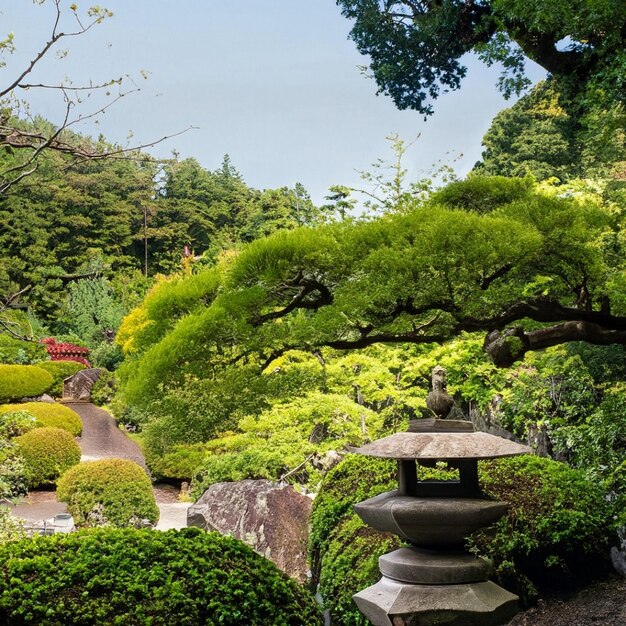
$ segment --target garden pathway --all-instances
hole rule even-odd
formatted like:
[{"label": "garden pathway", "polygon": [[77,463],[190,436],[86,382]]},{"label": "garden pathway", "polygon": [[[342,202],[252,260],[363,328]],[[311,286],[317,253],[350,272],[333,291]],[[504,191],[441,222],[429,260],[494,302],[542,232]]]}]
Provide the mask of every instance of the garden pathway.
[{"label": "garden pathway", "polygon": [[[82,452],[81,461],[88,461],[106,458],[121,458],[128,459],[146,468],[145,460],[140,447],[118,428],[116,421],[109,413],[89,403],[81,402],[66,402],[65,404],[78,413],[83,421],[83,429],[79,444]],[[11,507],[14,515],[31,522],[38,522],[66,511],[66,504],[57,501],[55,491],[32,491],[21,503]],[[156,528],[160,530],[186,527],[186,517],[189,504],[178,502],[176,489],[172,488],[156,486],[154,492],[160,512],[160,518]]]}]

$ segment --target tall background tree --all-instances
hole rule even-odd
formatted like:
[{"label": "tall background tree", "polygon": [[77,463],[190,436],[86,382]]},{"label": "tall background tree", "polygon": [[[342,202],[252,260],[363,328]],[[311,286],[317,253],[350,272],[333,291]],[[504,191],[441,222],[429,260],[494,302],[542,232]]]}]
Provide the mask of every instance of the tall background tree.
[{"label": "tall background tree", "polygon": [[626,97],[623,80],[626,64],[626,4],[612,0],[574,3],[562,0],[336,0],[343,14],[354,21],[351,36],[360,51],[371,58],[369,67],[381,92],[392,97],[399,109],[412,108],[426,115],[433,114],[432,102],[443,92],[459,88],[467,70],[462,57],[469,52],[476,53],[486,64],[500,63],[503,68],[498,87],[508,96],[521,93],[530,83],[523,70],[527,58],[539,64],[571,94],[586,98],[591,94],[608,102],[623,101]]}]

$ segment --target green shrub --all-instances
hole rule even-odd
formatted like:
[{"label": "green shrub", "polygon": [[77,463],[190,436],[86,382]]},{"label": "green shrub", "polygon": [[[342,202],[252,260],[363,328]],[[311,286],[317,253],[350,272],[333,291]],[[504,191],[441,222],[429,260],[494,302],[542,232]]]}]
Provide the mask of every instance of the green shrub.
[{"label": "green shrub", "polygon": [[44,361],[36,364],[50,373],[53,378],[53,385],[48,391],[53,397],[61,397],[63,394],[63,380],[86,368],[83,364],[73,361],[60,360],[58,361]]},{"label": "green shrub", "polygon": [[7,364],[33,364],[47,358],[47,353],[43,344],[35,341],[25,341],[11,337],[5,334],[0,334],[0,363]]},{"label": "green shrub", "polygon": [[34,402],[0,406],[0,414],[8,412],[25,411],[35,416],[37,420],[37,427],[57,428],[61,428],[65,430],[75,437],[80,435],[82,431],[82,421],[79,415],[71,409],[58,403]]},{"label": "green shrub", "polygon": [[170,451],[162,455],[153,455],[146,449],[146,461],[152,473],[162,478],[190,481],[198,472],[206,459],[207,453],[203,444],[192,444],[188,445],[177,445]]},{"label": "green shrub", "polygon": [[80,448],[72,436],[65,430],[58,428],[36,428],[18,437],[14,441],[26,464],[28,481],[31,488],[54,483],[61,474],[74,465],[80,463],[81,453]]},{"label": "green shrub", "polygon": [[8,541],[12,541],[17,539],[26,538],[23,521],[13,516],[7,507],[0,507],[0,545]]},{"label": "green shrub", "polygon": [[[289,402],[277,404],[257,415],[246,416],[239,421],[238,428],[241,432],[217,438],[205,445],[208,454],[194,480],[193,491],[199,495],[215,482],[240,480],[248,478],[262,478],[275,479],[301,465],[309,456],[314,454],[322,456],[331,450],[340,450],[348,446],[362,445],[366,441],[375,438],[383,428],[383,419],[378,413],[358,404],[344,395],[313,392],[304,394]],[[306,464],[298,473],[290,476],[291,481],[306,485],[311,489],[316,488],[321,478],[321,472],[315,470],[310,464]],[[151,435],[152,425],[146,428],[146,435]]]},{"label": "green shrub", "polygon": [[153,525],[158,521],[159,513],[155,500],[150,479],[142,468],[132,461],[123,459],[104,459],[97,461],[82,463],[66,472],[58,481],[57,495],[60,500],[67,502],[69,511],[73,516],[77,526],[94,526],[104,524],[110,524],[118,527],[135,526],[143,519],[148,519]]},{"label": "green shrub", "polygon": [[590,480],[584,472],[550,459],[528,455],[482,463],[480,470],[481,484],[487,496],[509,503],[509,513],[488,531],[480,531],[471,538],[470,543],[474,550],[493,559],[498,579],[501,584],[519,594],[526,603],[533,600],[536,592],[563,591],[582,583],[605,569],[608,565],[607,557],[612,536],[612,510],[600,485]]},{"label": "green shrub", "polygon": [[4,365],[0,364],[0,402],[18,400],[25,397],[32,397],[39,396],[47,391],[53,385],[53,379],[50,373],[40,367],[32,365]]},{"label": "green shrub", "polygon": [[26,494],[28,487],[28,477],[27,468],[17,446],[5,439],[0,439],[0,498],[14,498]]},{"label": "green shrub", "polygon": [[31,413],[25,410],[11,410],[4,412],[2,411],[3,407],[0,407],[0,438],[5,439],[11,439],[31,430],[37,426],[37,418]]},{"label": "green shrub", "polygon": [[395,550],[405,544],[396,536],[390,533],[382,533],[366,526],[355,513],[349,513],[341,519],[331,535],[332,539],[321,561],[320,591],[324,601],[324,607],[329,610],[335,625],[363,626],[371,624],[359,611],[352,599],[353,594],[376,583],[381,577],[378,562],[379,556]]},{"label": "green shrub", "polygon": [[98,379],[94,384],[91,390],[91,402],[99,406],[107,405],[112,401],[116,391],[115,376],[112,372],[105,369],[101,369]]},{"label": "green shrub", "polygon": [[179,531],[159,531],[106,528],[13,542],[0,547],[0,623],[27,626],[55,626],[61,624],[79,624],[86,626],[101,624],[132,624],[136,626],[208,626],[245,624],[251,626],[321,626],[323,622],[314,599],[300,586],[281,572],[271,563],[240,542],[231,538],[190,528]]},{"label": "green shrub", "polygon": [[102,341],[90,351],[90,360],[94,367],[103,368],[111,371],[116,369],[123,361],[124,357],[121,348],[117,344],[106,341]]}]

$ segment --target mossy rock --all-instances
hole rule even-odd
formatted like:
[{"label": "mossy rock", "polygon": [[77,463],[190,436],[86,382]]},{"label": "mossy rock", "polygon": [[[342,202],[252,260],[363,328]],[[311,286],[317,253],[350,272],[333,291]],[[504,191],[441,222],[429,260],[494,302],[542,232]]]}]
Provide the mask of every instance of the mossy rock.
[{"label": "mossy rock", "polygon": [[0,623],[27,626],[130,624],[137,626],[240,626],[323,626],[320,610],[312,596],[269,561],[255,553],[241,542],[228,537],[191,528],[164,532],[145,530],[101,528],[8,543],[0,546]]},{"label": "mossy rock", "polygon": [[42,368],[49,372],[53,377],[53,385],[48,391],[53,397],[62,397],[63,394],[64,380],[82,370],[85,369],[85,365],[75,361],[63,360],[57,361],[44,361],[37,364],[37,366]]},{"label": "mossy rock", "polygon": [[22,398],[39,396],[48,391],[53,384],[53,378],[50,373],[38,366],[30,365],[10,365],[0,364],[0,402],[4,402],[22,399]]},{"label": "mossy rock", "polygon": [[30,488],[53,484],[66,470],[80,462],[81,454],[80,448],[72,436],[67,431],[60,428],[36,428],[13,439],[25,463]]},{"label": "mossy rock", "polygon": [[152,488],[152,484],[145,471],[138,465],[130,460],[113,458],[83,463],[70,469],[57,482],[57,496],[59,500],[67,502],[68,510],[73,516],[77,526],[93,526],[108,524],[119,527],[135,526],[146,520],[153,524],[157,522],[159,514]]},{"label": "mossy rock", "polygon": [[14,404],[0,406],[0,413],[21,411],[25,411],[33,415],[37,418],[37,427],[62,428],[75,437],[81,435],[82,431],[82,421],[79,415],[71,409],[61,404],[49,402],[30,402],[26,403]]}]

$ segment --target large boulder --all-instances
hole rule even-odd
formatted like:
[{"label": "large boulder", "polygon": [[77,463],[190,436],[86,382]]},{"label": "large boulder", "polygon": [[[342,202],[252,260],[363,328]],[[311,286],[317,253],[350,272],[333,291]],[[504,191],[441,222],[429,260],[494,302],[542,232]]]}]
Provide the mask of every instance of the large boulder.
[{"label": "large boulder", "polygon": [[232,536],[243,541],[257,552],[272,561],[285,573],[303,583],[307,582],[308,572],[306,560],[309,518],[312,505],[311,499],[298,493],[289,485],[280,485],[267,480],[245,480],[237,482],[223,482],[212,485],[188,511],[187,524],[209,531],[215,531]]},{"label": "large boulder", "polygon": [[82,370],[64,380],[63,393],[64,399],[85,402],[90,402],[91,398],[91,389],[100,376],[101,369],[97,368],[91,368]]}]

